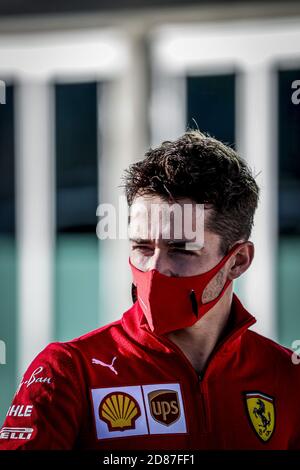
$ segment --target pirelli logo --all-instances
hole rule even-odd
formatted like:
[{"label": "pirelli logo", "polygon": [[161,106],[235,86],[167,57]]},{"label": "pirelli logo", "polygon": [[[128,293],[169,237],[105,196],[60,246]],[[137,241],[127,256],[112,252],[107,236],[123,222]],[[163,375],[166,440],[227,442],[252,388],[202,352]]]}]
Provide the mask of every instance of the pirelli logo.
[{"label": "pirelli logo", "polygon": [[33,428],[19,427],[3,427],[0,431],[0,439],[4,439],[9,440],[9,439],[14,440],[18,439],[23,440],[29,440],[31,437],[34,430]]}]

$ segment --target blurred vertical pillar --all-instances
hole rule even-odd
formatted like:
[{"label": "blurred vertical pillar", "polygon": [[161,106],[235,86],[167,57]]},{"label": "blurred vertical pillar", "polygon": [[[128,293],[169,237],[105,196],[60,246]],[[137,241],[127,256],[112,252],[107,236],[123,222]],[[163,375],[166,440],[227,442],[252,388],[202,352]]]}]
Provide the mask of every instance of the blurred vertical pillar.
[{"label": "blurred vertical pillar", "polygon": [[185,132],[187,123],[186,122],[187,109],[186,96],[186,76],[179,74],[175,75],[158,68],[155,63],[155,57],[153,57],[152,78],[153,84],[151,96],[150,118],[151,120],[151,145],[155,146],[159,146],[163,141],[176,139]]},{"label": "blurred vertical pillar", "polygon": [[253,170],[254,175],[259,174],[256,178],[257,183],[260,188],[260,200],[256,214],[254,227],[251,238],[255,245],[255,256],[252,266],[244,275],[243,290],[243,297],[250,312],[257,317],[258,328],[260,333],[272,338],[277,339],[276,322],[276,272],[277,228],[277,161],[275,123],[275,97],[271,70],[268,63],[261,64],[256,62],[246,66],[238,91],[237,103],[243,103],[242,107],[237,110],[238,114],[237,125],[238,149]]},{"label": "blurred vertical pillar", "polygon": [[99,113],[101,150],[101,156],[99,162],[99,203],[111,203],[116,210],[117,220],[117,240],[101,240],[99,253],[100,269],[99,303],[100,307],[99,320],[102,325],[116,319],[131,305],[131,275],[128,263],[129,249],[128,239],[119,239],[119,214],[126,226],[127,222],[126,215],[126,206],[120,207],[120,197],[124,195],[124,188],[120,187],[122,183],[121,177],[129,164],[143,158],[149,140],[148,131],[148,63],[147,44],[144,35],[134,31],[126,31],[127,63],[120,75],[108,82],[101,85],[102,93],[100,99]]},{"label": "blurred vertical pillar", "polygon": [[17,195],[16,204],[19,271],[18,280],[18,370],[19,377],[37,353],[46,346],[51,339],[52,327],[52,278],[53,204],[51,200],[53,193],[53,172],[51,154],[51,103],[50,88],[48,84],[35,81],[22,81],[18,87],[16,103],[16,181]]}]

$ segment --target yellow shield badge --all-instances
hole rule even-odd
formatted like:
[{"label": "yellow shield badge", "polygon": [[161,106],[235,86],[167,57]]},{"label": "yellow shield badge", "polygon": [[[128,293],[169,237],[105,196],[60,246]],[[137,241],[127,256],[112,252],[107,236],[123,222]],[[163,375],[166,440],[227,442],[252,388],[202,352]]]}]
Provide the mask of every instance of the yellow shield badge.
[{"label": "yellow shield badge", "polygon": [[275,428],[275,413],[274,398],[262,393],[258,392],[246,392],[245,397],[248,414],[252,425],[257,435],[263,442],[267,442],[271,437]]}]

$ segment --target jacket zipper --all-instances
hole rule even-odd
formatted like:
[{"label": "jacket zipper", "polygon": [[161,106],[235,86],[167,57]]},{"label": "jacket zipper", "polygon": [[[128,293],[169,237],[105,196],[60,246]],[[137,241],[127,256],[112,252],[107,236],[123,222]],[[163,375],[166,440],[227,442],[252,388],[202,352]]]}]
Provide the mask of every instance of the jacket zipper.
[{"label": "jacket zipper", "polygon": [[161,341],[167,343],[170,348],[181,357],[188,366],[195,378],[198,384],[204,380],[208,370],[211,366],[214,361],[215,357],[226,343],[234,339],[237,335],[237,333],[242,332],[246,326],[250,327],[254,322],[252,319],[248,319],[240,324],[236,329],[231,332],[231,334],[223,339],[214,350],[212,354],[208,357],[207,364],[204,368],[202,372],[198,374],[190,362],[179,347],[173,342],[167,338],[163,336],[163,341],[160,336],[154,335]]},{"label": "jacket zipper", "polygon": [[170,347],[175,353],[177,353],[186,364],[189,369],[194,377],[194,382],[196,386],[196,392],[198,396],[199,403],[199,407],[197,408],[198,414],[200,408],[200,416],[202,425],[201,426],[201,434],[209,432],[209,419],[207,409],[208,404],[206,402],[203,391],[203,387],[202,383],[203,379],[203,374],[201,373],[198,374],[190,362],[178,346],[169,339],[164,337],[163,339]]},{"label": "jacket zipper", "polygon": [[[200,402],[201,412],[203,419],[203,425],[201,429],[202,433],[206,433],[210,432],[210,422],[208,397],[205,399],[204,387],[203,383],[209,369],[214,361],[217,354],[218,354],[225,344],[232,340],[240,334],[241,334],[243,330],[250,327],[255,321],[254,319],[248,318],[231,332],[229,336],[225,337],[218,345],[214,350],[210,357],[208,358],[206,366],[201,373],[197,373],[190,362],[179,347],[173,342],[164,336],[163,338],[163,342],[167,343],[172,350],[180,356],[182,360],[186,363],[188,367],[191,371],[194,377],[199,395]],[[158,336],[153,333],[150,333],[156,336]],[[157,337],[161,340],[162,342],[161,337]]]}]

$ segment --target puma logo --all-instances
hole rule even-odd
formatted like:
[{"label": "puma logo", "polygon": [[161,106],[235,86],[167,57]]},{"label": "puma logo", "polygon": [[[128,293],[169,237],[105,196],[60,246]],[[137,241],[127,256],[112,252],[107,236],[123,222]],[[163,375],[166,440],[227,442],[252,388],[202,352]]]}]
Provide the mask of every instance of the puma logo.
[{"label": "puma logo", "polygon": [[103,367],[107,367],[111,370],[117,375],[118,375],[118,373],[113,366],[114,362],[115,361],[117,357],[114,357],[111,363],[112,364],[108,364],[101,361],[97,359],[93,358],[92,361],[93,364],[97,364],[103,366]]}]

